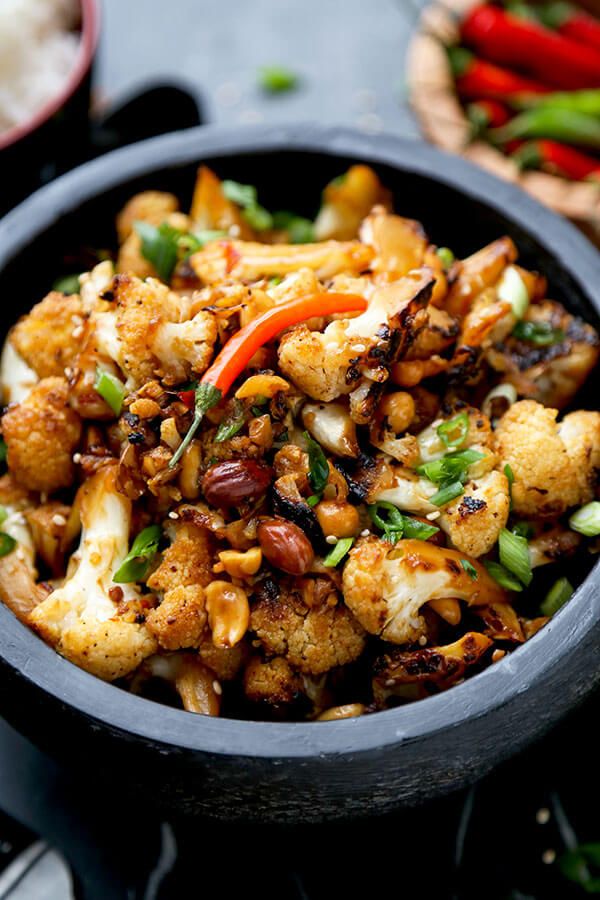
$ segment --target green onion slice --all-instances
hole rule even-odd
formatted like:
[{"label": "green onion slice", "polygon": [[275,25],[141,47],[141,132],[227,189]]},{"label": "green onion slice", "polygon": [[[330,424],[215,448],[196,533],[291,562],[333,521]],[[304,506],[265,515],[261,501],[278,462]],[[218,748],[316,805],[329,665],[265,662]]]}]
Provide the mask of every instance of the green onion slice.
[{"label": "green onion slice", "polygon": [[146,578],[150,570],[152,562],[158,550],[159,541],[162,533],[159,525],[152,525],[142,530],[135,539],[130,551],[113,576],[113,583],[128,583],[142,581]]},{"label": "green onion slice", "polygon": [[444,269],[448,270],[453,264],[455,260],[455,256],[451,249],[447,247],[441,247],[436,249],[436,253],[443,265]]},{"label": "green onion slice", "polygon": [[491,419],[495,409],[494,401],[499,400],[504,400],[508,408],[517,401],[517,389],[510,383],[504,382],[497,385],[488,392],[482,404],[481,411]]},{"label": "green onion slice", "polygon": [[433,496],[429,498],[429,502],[439,507],[444,506],[452,500],[460,496],[464,493],[464,487],[462,481],[455,481],[442,486]]},{"label": "green onion slice", "polygon": [[354,538],[352,537],[339,539],[324,559],[323,564],[329,567],[333,567],[337,566],[350,550],[354,542]]},{"label": "green onion slice", "polygon": [[258,77],[259,86],[265,91],[269,93],[280,93],[292,91],[298,86],[298,76],[288,68],[277,65],[262,66],[259,70]]},{"label": "green onion slice", "polygon": [[519,580],[526,586],[530,585],[533,575],[528,544],[525,538],[508,530],[509,529],[503,528],[499,537],[499,553],[500,563],[509,571],[518,577]]},{"label": "green onion slice", "polygon": [[512,332],[512,336],[516,338],[533,344],[537,346],[551,346],[563,342],[566,336],[564,331],[559,328],[554,328],[547,322],[519,321],[516,325]]},{"label": "green onion slice", "polygon": [[281,211],[273,213],[273,228],[286,230],[288,234],[288,239],[291,244],[310,243],[315,241],[314,226],[310,220],[287,211]]},{"label": "green onion slice", "polygon": [[273,227],[273,217],[267,210],[258,203],[257,196],[257,189],[252,185],[246,185],[230,180],[224,180],[222,183],[222,189],[227,199],[239,206],[242,209],[244,217],[250,226],[258,231],[268,230]]},{"label": "green onion slice", "polygon": [[6,462],[7,454],[7,447],[6,443],[4,439],[0,438],[0,463]]},{"label": "green onion slice", "polygon": [[578,532],[588,537],[593,537],[600,534],[600,501],[592,501],[573,513],[569,519],[569,527],[573,530]]},{"label": "green onion slice", "polygon": [[540,609],[543,615],[550,617],[554,615],[570,598],[574,592],[574,588],[566,577],[561,577],[553,585],[540,605]]},{"label": "green onion slice", "polygon": [[494,561],[485,560],[484,565],[493,579],[502,587],[508,590],[519,592],[523,590],[523,587],[516,577],[499,563]]},{"label": "green onion slice", "polygon": [[72,274],[60,278],[55,281],[53,285],[53,290],[68,295],[78,294],[80,287],[80,278],[79,274]]},{"label": "green onion slice", "polygon": [[116,416],[120,415],[124,398],[127,392],[123,383],[111,373],[97,369],[94,387],[97,392],[105,401],[112,410]]},{"label": "green onion slice", "polygon": [[181,231],[165,223],[157,227],[143,221],[135,221],[134,227],[141,240],[141,252],[143,257],[151,263],[162,281],[168,284],[170,280],[178,260],[178,240],[181,236]]},{"label": "green onion slice", "polygon": [[321,500],[321,496],[317,494],[312,494],[314,495],[310,495],[306,500],[306,503],[311,507],[315,507],[320,501]]},{"label": "green onion slice", "polygon": [[530,540],[534,536],[535,532],[535,527],[529,522],[523,521],[515,524],[511,529],[512,533],[526,539],[526,540]]},{"label": "green onion slice", "polygon": [[468,449],[447,454],[440,459],[425,463],[416,468],[417,473],[424,476],[434,483],[439,484],[443,482],[460,480],[465,477],[470,465],[479,460],[484,458],[484,454],[476,450]]},{"label": "green onion slice", "polygon": [[472,580],[475,581],[478,579],[478,573],[474,565],[469,561],[464,558],[460,560],[462,567]]},{"label": "green onion slice", "polygon": [[9,513],[5,507],[0,505],[0,524],[4,522],[8,517]]},{"label": "green onion slice", "polygon": [[309,462],[309,481],[314,492],[318,495],[322,493],[329,479],[329,465],[326,457],[320,445],[305,430],[304,435],[308,448]]},{"label": "green onion slice", "polygon": [[3,532],[0,532],[0,557],[4,557],[13,551],[17,545],[17,541],[11,536]]},{"label": "green onion slice", "polygon": [[219,425],[214,439],[217,444],[228,440],[239,432],[245,423],[245,411],[244,404],[235,398],[231,415]]},{"label": "green onion slice", "polygon": [[447,448],[457,449],[462,446],[467,437],[469,430],[469,417],[466,412],[462,412],[451,419],[440,424],[436,430],[438,435]]},{"label": "green onion slice", "polygon": [[388,501],[380,501],[366,507],[372,521],[384,534],[384,538],[393,544],[402,537],[409,539],[427,540],[439,531],[437,527],[402,514],[398,508]]},{"label": "green onion slice", "polygon": [[526,285],[518,271],[514,266],[508,266],[505,270],[498,286],[497,293],[498,299],[508,303],[511,305],[513,313],[518,320],[522,319],[529,305],[529,296]]}]

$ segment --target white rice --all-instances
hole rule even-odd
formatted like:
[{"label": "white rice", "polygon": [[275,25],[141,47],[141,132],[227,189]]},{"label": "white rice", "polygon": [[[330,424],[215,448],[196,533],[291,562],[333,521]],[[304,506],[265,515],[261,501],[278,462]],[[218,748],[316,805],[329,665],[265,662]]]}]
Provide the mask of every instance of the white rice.
[{"label": "white rice", "polygon": [[0,133],[28,120],[46,103],[60,92],[75,62],[79,43],[79,35],[71,30],[77,25],[79,14],[78,0],[0,0]]}]

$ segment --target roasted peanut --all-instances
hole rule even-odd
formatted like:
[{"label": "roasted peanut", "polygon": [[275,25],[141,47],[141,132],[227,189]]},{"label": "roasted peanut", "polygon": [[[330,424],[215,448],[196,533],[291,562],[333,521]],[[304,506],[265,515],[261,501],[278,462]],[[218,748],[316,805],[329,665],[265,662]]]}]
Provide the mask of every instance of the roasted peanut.
[{"label": "roasted peanut", "polygon": [[391,428],[396,435],[405,432],[408,428],[415,414],[415,405],[412,397],[409,393],[401,391],[388,394],[382,400],[379,406],[380,411],[387,419]]},{"label": "roasted peanut", "polygon": [[303,531],[293,523],[282,519],[267,519],[260,523],[257,530],[257,535],[263,554],[273,566],[293,575],[301,575],[308,571],[314,560],[314,553],[311,543]]},{"label": "roasted peanut", "polygon": [[205,498],[210,505],[217,508],[224,508],[237,507],[242,503],[255,500],[261,497],[267,490],[271,481],[272,470],[267,466],[250,459],[231,460],[215,464],[208,469],[202,481],[202,487]]},{"label": "roasted peanut", "polygon": [[365,710],[365,706],[360,703],[352,703],[333,707],[327,710],[317,717],[317,721],[332,721],[360,716],[364,714]]},{"label": "roasted peanut", "polygon": [[[184,709],[195,713],[212,716],[218,716],[220,709],[220,685],[216,682],[214,673],[197,658],[191,654],[184,654],[181,658],[174,681],[175,687],[180,696]],[[214,687],[218,685],[218,691]]]},{"label": "roasted peanut", "polygon": [[180,435],[174,418],[170,417],[162,421],[160,431],[161,440],[174,451],[179,447],[182,439]]},{"label": "roasted peanut", "polygon": [[214,646],[221,648],[227,648],[235,646],[244,636],[248,628],[250,612],[247,594],[242,588],[225,581],[213,581],[206,589],[206,605]]},{"label": "roasted peanut", "polygon": [[262,561],[262,552],[260,547],[253,547],[245,552],[234,550],[229,550],[221,551],[218,555],[224,569],[231,577],[238,578],[244,578],[256,574],[260,568]]},{"label": "roasted peanut", "polygon": [[351,537],[357,534],[360,529],[359,515],[357,509],[349,503],[324,500],[317,504],[315,510],[318,521],[324,534],[342,538]]},{"label": "roasted peanut", "polygon": [[200,492],[199,483],[199,475],[201,455],[201,450],[200,445],[197,441],[193,441],[187,448],[181,460],[181,467],[179,477],[179,486],[182,496],[187,500],[193,500],[197,498]]}]

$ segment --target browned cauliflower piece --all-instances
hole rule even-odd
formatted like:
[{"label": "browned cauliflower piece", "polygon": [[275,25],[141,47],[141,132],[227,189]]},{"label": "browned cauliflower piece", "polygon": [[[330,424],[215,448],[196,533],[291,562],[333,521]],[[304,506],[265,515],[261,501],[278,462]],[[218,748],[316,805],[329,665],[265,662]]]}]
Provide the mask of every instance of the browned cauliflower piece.
[{"label": "browned cauliflower piece", "polygon": [[9,339],[17,352],[41,379],[53,376],[63,377],[65,367],[72,367],[80,350],[82,329],[85,317],[82,302],[78,294],[69,296],[53,291],[31,309],[28,314],[20,319],[11,332]]},{"label": "browned cauliflower piece", "polygon": [[500,419],[495,433],[496,449],[502,470],[507,463],[511,467],[514,477],[512,492],[514,510],[519,515],[537,517],[554,517],[562,514],[570,507],[588,502],[592,497],[592,487],[600,446],[600,414],[579,412],[566,417],[563,423],[556,425],[558,410],[545,407],[533,400],[522,400],[513,405]]},{"label": "browned cauliflower piece", "polygon": [[119,275],[114,279],[113,287],[116,309],[99,313],[94,320],[96,350],[116,362],[128,378],[128,386],[133,388],[157,377],[167,384],[180,382],[203,373],[210,363],[217,334],[216,320],[209,311],[193,311],[191,298],[177,295],[155,279],[144,281],[129,275]]},{"label": "browned cauliflower piece", "polygon": [[34,509],[32,495],[22,487],[16,483],[11,474],[7,473],[0,478],[0,502],[6,514],[1,529],[17,542],[14,550],[0,558],[0,599],[22,622],[27,622],[27,618],[32,609],[48,595],[50,588],[45,585],[36,583],[38,575],[35,563],[36,550],[26,516]]},{"label": "browned cauliflower piece", "polygon": [[309,706],[309,702],[304,692],[303,680],[299,674],[292,669],[286,659],[279,657],[264,661],[259,657],[253,657],[244,671],[244,691],[248,700],[261,706],[272,716],[288,715],[294,707],[304,708]]},{"label": "browned cauliflower piece", "polygon": [[447,534],[453,546],[469,556],[478,557],[490,551],[498,539],[500,532],[506,525],[510,509],[510,500],[508,479],[503,472],[493,471],[479,478],[473,479],[465,485],[464,494],[444,507],[441,516],[433,524],[439,524]]},{"label": "browned cauliflower piece", "polygon": [[287,582],[281,585],[279,597],[265,591],[251,611],[250,627],[260,641],[267,653],[284,657],[292,667],[305,674],[319,675],[336,666],[346,665],[359,657],[365,647],[365,633],[332,586],[329,594],[321,597],[320,602],[310,608],[304,601],[301,590]]},{"label": "browned cauliflower piece", "polygon": [[461,599],[472,605],[483,605],[507,600],[503,590],[491,577],[485,568],[474,560],[469,560],[478,577],[472,579],[463,566],[461,553],[418,540],[400,540],[393,546],[386,541],[371,537],[359,541],[352,550],[343,572],[343,591],[345,601],[360,623],[367,631],[395,644],[413,643],[426,634],[426,623],[419,611],[424,604],[434,599],[451,598]]},{"label": "browned cauliflower piece", "polygon": [[229,681],[234,680],[245,664],[249,655],[249,645],[244,639],[231,647],[220,648],[214,645],[211,635],[207,635],[202,640],[198,648],[198,652],[202,663],[214,672],[219,681]]},{"label": "browned cauliflower piece", "polygon": [[163,594],[162,602],[147,615],[148,628],[156,638],[160,646],[168,650],[199,646],[207,621],[205,589],[212,579],[212,539],[208,531],[191,523],[178,522],[174,527],[174,540],[165,552],[160,566],[147,580],[148,587]]},{"label": "browned cauliflower piece", "polygon": [[73,452],[79,442],[81,434],[81,419],[69,406],[69,390],[66,380],[56,377],[49,377],[38,383],[23,402],[9,408],[2,419],[2,429],[7,448],[9,468],[16,479],[29,489],[48,493],[70,486],[74,477]]},{"label": "browned cauliflower piece", "polygon": [[110,465],[100,470],[85,482],[81,504],[82,535],[79,547],[72,558],[68,576],[63,585],[33,609],[28,620],[30,625],[61,654],[80,667],[105,680],[111,681],[132,672],[144,659],[156,650],[156,642],[144,623],[128,621],[129,607],[137,608],[141,597],[138,587],[132,584],[114,585],[113,576],[127,555],[131,522],[131,502],[116,489],[117,465]]},{"label": "browned cauliflower piece", "polygon": [[368,309],[359,316],[352,319],[339,319],[329,324],[323,332],[310,332],[306,325],[300,325],[283,336],[279,348],[279,365],[284,374],[292,380],[298,388],[316,400],[327,402],[354,391],[363,375],[373,381],[382,381],[388,378],[389,367],[408,345],[415,319],[429,299],[434,282],[431,271],[424,267],[397,281],[377,288],[370,299]]},{"label": "browned cauliflower piece", "polygon": [[160,605],[149,612],[146,621],[149,630],[155,637],[161,647],[167,650],[176,650],[196,646],[206,626],[207,616],[205,605],[205,590],[199,585],[181,585],[166,591]]},{"label": "browned cauliflower piece", "polygon": [[116,224],[119,242],[123,243],[132,232],[136,221],[142,221],[157,226],[166,220],[170,214],[178,211],[179,205],[177,197],[171,193],[149,190],[134,195],[126,204],[117,216]]}]

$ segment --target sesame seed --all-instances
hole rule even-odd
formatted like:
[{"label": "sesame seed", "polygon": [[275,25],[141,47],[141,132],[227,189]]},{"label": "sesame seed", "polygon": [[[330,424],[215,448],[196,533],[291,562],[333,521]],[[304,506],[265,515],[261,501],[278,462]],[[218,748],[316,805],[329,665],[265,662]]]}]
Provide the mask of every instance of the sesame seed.
[{"label": "sesame seed", "polygon": [[536,822],[541,825],[547,824],[550,819],[551,815],[549,809],[544,807],[539,809],[536,814]]},{"label": "sesame seed", "polygon": [[424,647],[427,643],[427,638],[425,635],[421,635],[418,642],[420,646]]},{"label": "sesame seed", "polygon": [[221,694],[222,696],[222,687],[218,681],[214,680],[212,684],[213,689],[216,694],[220,696]]},{"label": "sesame seed", "polygon": [[333,535],[327,535],[325,539],[327,544],[328,544],[332,545],[337,543],[337,538]]},{"label": "sesame seed", "polygon": [[175,520],[179,518],[179,514],[178,513],[174,511],[170,511],[168,515],[169,518]]},{"label": "sesame seed", "polygon": [[555,861],[556,857],[556,851],[550,848],[546,849],[542,855],[542,862],[547,865],[551,865]]},{"label": "sesame seed", "polygon": [[497,662],[504,658],[506,655],[506,651],[498,649],[496,649],[493,653],[491,658],[493,663]]},{"label": "sesame seed", "polygon": [[72,459],[74,464],[79,464],[82,458],[81,453],[77,452],[73,455]]},{"label": "sesame seed", "polygon": [[75,328],[72,332],[72,337],[76,339],[80,337],[83,333],[84,329],[82,325],[80,325]]},{"label": "sesame seed", "polygon": [[360,534],[361,537],[365,537],[369,536],[370,532],[369,529],[365,528]]},{"label": "sesame seed", "polygon": [[66,525],[66,519],[63,515],[59,514],[55,514],[52,518],[52,522],[56,525],[58,526],[62,526]]},{"label": "sesame seed", "polygon": [[441,513],[438,509],[427,514],[426,517],[429,521],[433,521],[440,517]]}]

